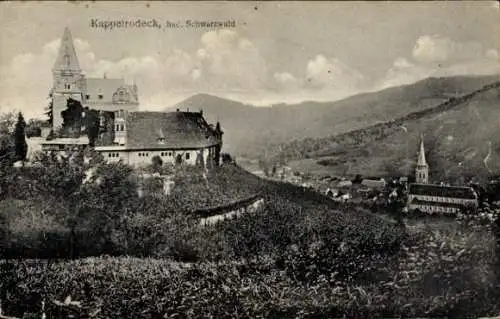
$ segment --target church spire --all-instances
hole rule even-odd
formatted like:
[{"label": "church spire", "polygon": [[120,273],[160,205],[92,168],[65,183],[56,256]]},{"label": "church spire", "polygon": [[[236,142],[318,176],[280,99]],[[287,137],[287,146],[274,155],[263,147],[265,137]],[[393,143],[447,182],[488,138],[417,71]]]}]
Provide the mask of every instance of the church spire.
[{"label": "church spire", "polygon": [[425,156],[424,142],[423,135],[421,136],[420,147],[420,152],[419,150],[417,165],[415,171],[415,175],[416,183],[422,184],[426,184],[428,183],[429,175],[429,169]]},{"label": "church spire", "polygon": [[77,57],[72,38],[71,33],[67,26],[64,31],[63,35],[61,39],[61,44],[58,56],[56,61],[54,65],[53,71],[62,71],[62,70],[75,72],[80,73],[81,71]]},{"label": "church spire", "polygon": [[425,152],[424,145],[423,136],[421,136],[420,150],[419,152],[417,165],[420,166],[427,166],[427,164],[425,156]]}]

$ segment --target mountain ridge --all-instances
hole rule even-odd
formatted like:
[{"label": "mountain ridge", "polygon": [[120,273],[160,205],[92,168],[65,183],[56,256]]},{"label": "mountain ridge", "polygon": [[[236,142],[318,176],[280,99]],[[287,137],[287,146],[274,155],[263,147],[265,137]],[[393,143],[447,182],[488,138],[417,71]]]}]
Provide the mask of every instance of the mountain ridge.
[{"label": "mountain ridge", "polygon": [[484,180],[485,177],[500,172],[500,157],[500,80],[458,97],[453,97],[435,107],[410,113],[400,118],[341,134],[320,139],[306,139],[300,142],[280,146],[281,156],[289,159],[314,158],[320,164],[330,168],[337,173],[363,174],[376,172],[380,175],[411,175],[415,164],[419,133],[423,133],[431,171],[437,179],[455,182],[460,179],[473,177]]},{"label": "mountain ridge", "polygon": [[500,76],[460,76],[462,77],[430,78],[409,85],[388,88],[377,92],[364,92],[338,101],[328,102],[304,102],[296,104],[275,104],[271,106],[254,106],[250,104],[227,99],[204,93],[195,95],[177,104],[173,108],[189,109],[195,111],[203,109],[204,115],[209,122],[220,121],[225,134],[224,138],[225,150],[237,156],[256,158],[264,156],[269,149],[276,145],[302,139],[306,137],[317,138],[345,133],[354,130],[364,128],[377,123],[383,123],[416,111],[436,106],[453,96],[472,91],[496,80],[500,80]]}]

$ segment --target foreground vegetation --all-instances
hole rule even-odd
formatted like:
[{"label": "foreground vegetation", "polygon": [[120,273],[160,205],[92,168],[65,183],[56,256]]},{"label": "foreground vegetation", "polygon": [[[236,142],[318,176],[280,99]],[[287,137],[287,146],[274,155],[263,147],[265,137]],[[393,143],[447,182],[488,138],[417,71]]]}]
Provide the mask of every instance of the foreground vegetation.
[{"label": "foreground vegetation", "polygon": [[[2,299],[5,313],[22,317],[23,313],[40,313],[42,300],[46,302],[45,311],[49,317],[72,314],[79,318],[104,318],[117,317],[138,318],[203,317],[228,318],[291,317],[304,318],[319,317],[377,318],[398,317],[439,317],[462,318],[496,314],[500,311],[492,273],[494,259],[491,253],[492,237],[487,231],[466,229],[459,226],[444,225],[413,230],[412,238],[393,256],[369,263],[360,277],[342,280],[336,271],[321,270],[319,276],[309,277],[318,261],[322,260],[319,247],[312,244],[307,256],[317,261],[301,268],[303,259],[288,255],[288,268],[271,257],[258,260],[190,263],[178,263],[164,259],[99,257],[67,261],[27,260],[2,263]],[[57,305],[53,301],[64,301],[69,295],[72,302],[67,305]]]},{"label": "foreground vegetation", "polygon": [[[137,182],[132,169],[122,164],[102,164],[95,155],[87,154],[93,159],[86,165],[79,153],[69,160],[41,156],[37,166],[14,168],[3,166],[3,185],[0,203],[1,267],[0,297],[4,313],[19,317],[29,313],[40,314],[43,300],[48,318],[65,317],[69,312],[78,318],[227,317],[388,317],[447,316],[455,318],[499,313],[496,272],[495,239],[488,225],[476,226],[456,222],[405,227],[391,223],[360,207],[337,203],[316,192],[288,184],[262,180],[229,163],[205,175],[198,169],[178,168],[173,172],[176,183],[172,196],[165,196],[153,191],[141,198],[137,193]],[[222,222],[212,227],[199,227],[196,209],[211,203],[215,205],[258,193],[265,199],[265,207],[257,213],[243,215],[236,220]]]}]

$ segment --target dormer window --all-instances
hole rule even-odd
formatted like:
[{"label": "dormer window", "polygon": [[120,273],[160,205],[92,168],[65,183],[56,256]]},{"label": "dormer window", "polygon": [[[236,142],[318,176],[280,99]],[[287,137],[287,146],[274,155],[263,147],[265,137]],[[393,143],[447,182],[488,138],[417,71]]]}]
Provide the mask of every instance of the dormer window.
[{"label": "dormer window", "polygon": [[159,142],[157,143],[164,144],[166,139],[165,140],[165,136],[162,129],[160,128],[157,140]]}]

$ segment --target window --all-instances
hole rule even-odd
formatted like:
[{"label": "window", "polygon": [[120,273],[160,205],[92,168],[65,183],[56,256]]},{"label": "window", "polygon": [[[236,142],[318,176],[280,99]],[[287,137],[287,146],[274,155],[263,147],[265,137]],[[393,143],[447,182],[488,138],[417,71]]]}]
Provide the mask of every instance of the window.
[{"label": "window", "polygon": [[120,124],[120,131],[124,131],[124,124]]},{"label": "window", "polygon": [[99,94],[98,97],[99,100],[102,100],[103,99],[103,95],[101,94]]},{"label": "window", "polygon": [[172,156],[172,152],[170,152],[169,151],[168,156]]},{"label": "window", "polygon": [[86,99],[89,100],[90,99],[90,95],[86,94],[88,95],[85,95]]},{"label": "window", "polygon": [[189,160],[190,158],[190,153],[188,153],[190,152],[186,153],[186,160]]}]

